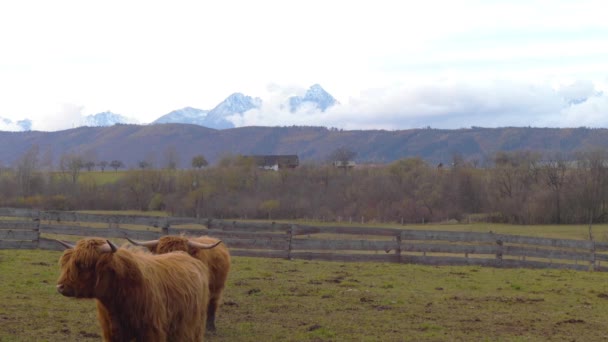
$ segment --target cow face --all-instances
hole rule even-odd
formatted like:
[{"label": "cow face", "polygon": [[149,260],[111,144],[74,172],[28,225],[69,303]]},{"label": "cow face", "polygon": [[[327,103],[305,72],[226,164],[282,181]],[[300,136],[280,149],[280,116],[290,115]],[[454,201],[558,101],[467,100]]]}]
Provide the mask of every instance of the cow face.
[{"label": "cow face", "polygon": [[192,255],[196,254],[198,250],[212,249],[221,243],[221,240],[211,239],[210,243],[202,243],[191,240],[181,234],[180,236],[164,236],[157,240],[138,242],[127,237],[128,241],[137,246],[144,246],[154,254],[163,254],[176,251],[183,251]]},{"label": "cow face", "polygon": [[152,251],[157,254],[162,254],[171,252],[176,251],[180,251],[189,252],[188,239],[184,237],[180,236],[164,236],[159,239],[155,249]]},{"label": "cow face", "polygon": [[65,250],[60,259],[61,273],[57,283],[57,291],[66,297],[91,298],[95,297],[95,291],[99,284],[101,278],[99,272],[98,265],[100,260],[111,256],[107,254],[116,250],[114,246],[108,241],[100,239],[82,239],[74,246]]}]

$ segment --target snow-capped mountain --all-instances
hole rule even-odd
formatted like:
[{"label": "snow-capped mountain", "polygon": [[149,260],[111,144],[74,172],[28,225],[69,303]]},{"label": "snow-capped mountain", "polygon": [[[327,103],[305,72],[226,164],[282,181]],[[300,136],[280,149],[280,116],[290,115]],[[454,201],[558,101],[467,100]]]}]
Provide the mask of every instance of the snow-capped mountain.
[{"label": "snow-capped mountain", "polygon": [[18,120],[16,123],[16,125],[22,129],[24,131],[30,131],[32,128],[32,121],[28,119],[24,119],[22,120]]},{"label": "snow-capped mountain", "polygon": [[207,115],[202,124],[204,126],[217,129],[231,128],[235,127],[233,123],[226,119],[230,116],[237,114],[241,114],[249,110],[261,107],[262,101],[260,98],[252,98],[251,96],[247,96],[241,93],[234,93],[206,114]]},{"label": "snow-capped mountain", "polygon": [[19,120],[15,122],[9,119],[0,117],[0,131],[30,131],[32,127],[32,121],[28,119]]},{"label": "snow-capped mountain", "polygon": [[[258,109],[262,107],[262,102],[261,98],[248,96],[241,93],[233,93],[214,108],[210,110],[205,110],[189,107],[174,111],[163,116],[154,121],[153,123],[185,123],[201,125],[207,127],[217,129],[223,129],[235,127],[234,123],[229,119],[231,116],[240,115],[252,109]],[[336,99],[322,88],[319,84],[313,84],[306,92],[304,96],[294,96],[287,99],[289,103],[289,111],[294,112],[303,105],[310,105],[323,111],[339,102]]]},{"label": "snow-capped mountain", "polygon": [[[175,110],[156,119],[152,124],[165,123],[179,123],[194,124],[216,129],[223,129],[236,127],[230,119],[236,115],[240,115],[252,109],[260,109],[262,105],[262,99],[245,95],[241,93],[233,93],[211,110],[207,110],[190,107]],[[313,84],[303,96],[293,96],[280,99],[280,106],[282,110],[294,112],[305,105],[324,111],[328,108],[338,103],[334,97],[327,92],[318,84]],[[85,126],[99,127],[104,126],[112,126],[116,124],[142,124],[136,119],[108,111],[86,116],[76,119],[72,127]],[[13,121],[0,116],[0,131],[30,131],[34,125],[32,121],[28,119]],[[573,103],[582,102],[587,99],[574,98]],[[289,107],[285,106],[288,102]]]},{"label": "snow-capped mountain", "polygon": [[181,109],[173,111],[167,114],[162,116],[153,122],[153,124],[164,123],[182,123],[189,124],[204,125],[204,121],[208,114],[210,110],[204,110],[191,107],[186,107]]},{"label": "snow-capped mountain", "polygon": [[100,126],[112,126],[116,124],[124,124],[137,123],[137,120],[118,114],[113,113],[109,111],[101,113],[85,116],[82,121],[82,125],[85,126],[99,127]]},{"label": "snow-capped mountain", "polygon": [[293,112],[297,111],[302,105],[308,102],[312,104],[317,108],[323,112],[328,108],[338,103],[336,99],[322,88],[319,84],[314,84],[308,89],[303,97],[299,96],[294,96],[289,98],[290,111]]}]

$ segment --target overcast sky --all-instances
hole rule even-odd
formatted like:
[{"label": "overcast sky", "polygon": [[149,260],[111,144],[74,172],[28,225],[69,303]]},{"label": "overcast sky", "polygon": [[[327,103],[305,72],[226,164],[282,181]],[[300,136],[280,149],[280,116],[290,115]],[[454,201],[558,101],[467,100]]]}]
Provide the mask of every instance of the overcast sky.
[{"label": "overcast sky", "polygon": [[[30,118],[36,130],[55,130],[73,127],[81,117],[108,110],[148,123],[173,110],[188,106],[209,110],[235,91],[265,100],[263,108],[232,119],[238,125],[321,125],[352,129],[382,128],[386,129],[521,126],[564,127],[608,127],[608,3],[604,1],[515,0],[495,1],[327,1],[244,0],[202,1],[62,1],[19,1],[0,2],[0,117],[13,121]],[[281,111],[279,103],[288,95],[300,94],[317,82],[341,103],[322,114],[314,111],[291,113]],[[11,126],[0,120],[0,129],[11,130]]]}]

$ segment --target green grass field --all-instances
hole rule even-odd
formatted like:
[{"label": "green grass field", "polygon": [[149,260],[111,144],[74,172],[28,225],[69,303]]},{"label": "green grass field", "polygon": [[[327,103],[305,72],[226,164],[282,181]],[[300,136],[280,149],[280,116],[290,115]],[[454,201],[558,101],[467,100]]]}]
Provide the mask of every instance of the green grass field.
[{"label": "green grass field", "polygon": [[108,184],[109,183],[113,183],[122,178],[126,176],[126,171],[120,171],[114,172],[116,171],[110,169],[103,172],[99,171],[84,171],[80,173],[79,178],[79,182],[83,182],[92,181],[100,185]]},{"label": "green grass field", "polygon": [[[557,270],[502,269],[473,267],[436,267],[402,264],[321,262],[235,257],[224,300],[217,319],[218,332],[208,336],[207,341],[557,341],[604,341],[608,339],[608,274]],[[99,341],[100,333],[93,301],[65,298],[56,292],[55,285],[59,272],[57,261],[61,253],[36,250],[0,250],[0,341]]]}]

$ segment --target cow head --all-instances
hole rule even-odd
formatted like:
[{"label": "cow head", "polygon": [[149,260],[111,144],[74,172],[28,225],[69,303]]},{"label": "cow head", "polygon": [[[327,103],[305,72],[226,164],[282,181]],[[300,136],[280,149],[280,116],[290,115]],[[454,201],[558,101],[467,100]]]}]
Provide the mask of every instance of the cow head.
[{"label": "cow head", "polygon": [[108,240],[93,238],[79,240],[75,245],[58,240],[66,249],[60,259],[61,273],[57,283],[57,291],[63,295],[68,297],[87,298],[92,298],[96,296],[96,290],[99,286],[102,279],[99,268],[100,262],[112,257],[113,253],[117,250],[116,246]]},{"label": "cow head", "polygon": [[181,235],[179,236],[164,236],[156,240],[154,240],[139,242],[127,238],[128,241],[135,245],[148,247],[147,248],[152,252],[156,254],[162,254],[177,251],[183,251],[192,254],[199,249],[210,249],[215,247],[221,243],[221,241],[209,244],[200,243],[189,239],[185,236]]}]

